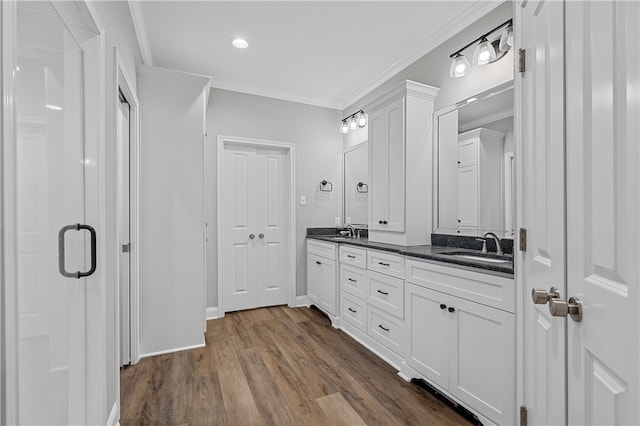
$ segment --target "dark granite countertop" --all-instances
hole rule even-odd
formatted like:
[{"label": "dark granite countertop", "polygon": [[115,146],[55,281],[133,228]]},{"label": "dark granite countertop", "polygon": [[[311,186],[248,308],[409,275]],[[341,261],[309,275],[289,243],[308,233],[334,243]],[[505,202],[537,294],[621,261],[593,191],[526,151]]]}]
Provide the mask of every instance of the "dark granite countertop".
[{"label": "dark granite countertop", "polygon": [[513,278],[514,274],[513,261],[509,264],[498,264],[476,260],[460,258],[446,254],[461,251],[472,253],[481,257],[484,255],[478,250],[462,249],[459,247],[424,245],[412,246],[405,246],[375,242],[371,242],[366,238],[349,238],[326,235],[307,235],[307,239],[314,239],[334,243],[351,245],[371,249],[380,250],[441,264],[446,263],[450,265],[455,264],[458,268],[500,276],[508,278]]}]

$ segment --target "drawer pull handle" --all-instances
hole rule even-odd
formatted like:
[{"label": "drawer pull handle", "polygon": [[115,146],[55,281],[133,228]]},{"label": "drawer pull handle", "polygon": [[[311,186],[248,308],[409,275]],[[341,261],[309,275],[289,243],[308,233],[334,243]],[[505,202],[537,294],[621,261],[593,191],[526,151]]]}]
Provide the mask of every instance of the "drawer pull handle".
[{"label": "drawer pull handle", "polygon": [[377,292],[383,295],[387,295],[390,293],[381,290],[377,290]]},{"label": "drawer pull handle", "polygon": [[348,278],[348,281],[355,283],[357,282],[357,280],[350,278]]},{"label": "drawer pull handle", "polygon": [[323,264],[319,261],[314,262],[318,265],[319,265]]},{"label": "drawer pull handle", "polygon": [[351,259],[355,259],[357,257],[353,255],[347,255],[347,257]]},{"label": "drawer pull handle", "polygon": [[445,304],[440,304],[440,309],[445,310],[447,307]]},{"label": "drawer pull handle", "polygon": [[389,267],[390,265],[389,263],[379,262],[378,263],[378,264],[384,266]]},{"label": "drawer pull handle", "polygon": [[449,307],[448,310],[451,314],[452,313],[455,311],[455,308],[451,307]]},{"label": "drawer pull handle", "polygon": [[349,306],[348,310],[353,313],[355,313],[358,311],[354,309],[350,307]]},{"label": "drawer pull handle", "polygon": [[386,328],[382,325],[380,324],[377,326],[386,332],[389,332],[390,329],[388,328]]}]

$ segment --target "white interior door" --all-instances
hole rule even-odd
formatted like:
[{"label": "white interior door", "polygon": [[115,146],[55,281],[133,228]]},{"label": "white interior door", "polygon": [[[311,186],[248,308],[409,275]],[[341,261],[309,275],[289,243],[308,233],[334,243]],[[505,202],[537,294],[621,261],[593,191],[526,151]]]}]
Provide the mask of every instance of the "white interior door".
[{"label": "white interior door", "polygon": [[242,144],[225,144],[223,151],[224,161],[222,176],[222,227],[223,249],[221,266],[224,306],[225,312],[287,303],[291,254],[288,241],[290,236],[289,197],[291,185],[289,151]]},{"label": "white interior door", "polygon": [[17,235],[18,267],[17,272],[18,304],[18,422],[26,424],[69,424],[86,422],[85,409],[85,278],[77,275],[77,271],[85,272],[95,265],[95,255],[89,255],[89,240],[85,231],[74,226],[85,222],[85,149],[83,131],[83,51],[50,3],[23,2],[17,6],[17,62],[15,92],[17,135]]},{"label": "white interior door", "polygon": [[121,93],[118,111],[117,122],[118,189],[119,201],[118,221],[119,227],[119,274],[120,316],[120,364],[125,365],[131,363],[131,338],[130,275],[130,106]]},{"label": "white interior door", "polygon": [[[527,230],[527,249],[523,265],[525,294],[533,288],[548,290],[552,285],[559,289],[562,297],[566,296],[565,281],[564,144],[564,112],[563,25],[564,7],[562,2],[546,1],[528,1],[518,8],[522,38],[519,45],[526,50],[526,74],[515,76],[522,92],[523,172],[523,225]],[[524,304],[525,340],[525,398],[530,424],[553,425],[565,424],[566,419],[565,348],[566,320],[551,317],[547,304],[534,304],[527,300]]]},{"label": "white interior door", "polygon": [[568,424],[593,425],[640,424],[640,355],[639,342],[640,224],[639,124],[640,120],[640,2],[566,2],[567,143],[567,296],[577,297],[583,304],[582,322],[568,321]]}]

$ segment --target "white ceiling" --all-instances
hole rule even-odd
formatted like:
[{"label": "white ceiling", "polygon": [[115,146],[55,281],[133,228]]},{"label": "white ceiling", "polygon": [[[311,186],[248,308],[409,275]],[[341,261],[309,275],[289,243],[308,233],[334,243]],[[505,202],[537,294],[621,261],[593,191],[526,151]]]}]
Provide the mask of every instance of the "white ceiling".
[{"label": "white ceiling", "polygon": [[[495,1],[442,1],[196,1],[129,1],[146,64],[211,76],[215,87],[334,108],[343,109],[499,4]],[[249,48],[242,50],[232,47],[231,40],[239,35],[250,43]]]}]

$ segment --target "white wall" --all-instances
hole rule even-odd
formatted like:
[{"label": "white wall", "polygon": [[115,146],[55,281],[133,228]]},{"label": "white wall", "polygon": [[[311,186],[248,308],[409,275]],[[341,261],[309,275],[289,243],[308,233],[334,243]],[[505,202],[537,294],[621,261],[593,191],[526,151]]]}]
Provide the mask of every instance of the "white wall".
[{"label": "white wall", "polygon": [[[374,90],[344,110],[344,116],[356,111],[366,104],[383,94],[396,85],[407,79],[437,87],[441,89],[436,100],[436,109],[452,104],[471,95],[482,91],[494,86],[499,82],[505,82],[512,70],[512,54],[493,64],[471,70],[467,76],[456,79],[449,78],[449,69],[451,62],[449,55],[484,33],[512,17],[512,2],[507,1],[474,23],[410,65]],[[466,51],[468,59],[472,54],[473,49],[471,48]]]},{"label": "white wall", "polygon": [[116,174],[115,169],[116,139],[114,133],[113,96],[115,92],[113,70],[113,47],[117,47],[131,82],[135,90],[136,80],[136,64],[142,63],[142,57],[138,45],[127,3],[120,1],[97,1],[91,3],[105,31],[105,86],[106,115],[105,119],[106,183],[106,201],[107,205],[106,218],[107,229],[112,230],[106,236],[106,247],[115,249],[106,252],[106,263],[107,278],[106,287],[107,299],[106,303],[107,319],[106,341],[107,345],[106,363],[107,373],[107,409],[110,410],[119,397],[116,393],[116,384],[115,379],[119,370],[119,356],[116,352],[115,312],[116,308],[115,290],[118,283],[115,274],[117,258],[115,248],[117,244],[115,231],[116,207]]},{"label": "white wall", "polygon": [[140,275],[140,353],[145,356],[204,345],[204,217],[203,122],[205,110],[204,97],[211,78],[141,65],[138,69],[138,92],[140,103]]},{"label": "white wall", "polygon": [[[217,192],[216,147],[218,134],[296,143],[296,184],[297,198],[296,209],[297,221],[296,225],[297,239],[296,245],[297,295],[306,295],[306,253],[305,236],[307,227],[333,226],[335,216],[342,217],[342,175],[341,171],[342,135],[338,133],[338,126],[342,117],[340,111],[336,110],[212,88],[207,111],[207,141],[205,145],[205,195],[208,242],[207,251],[207,307],[216,307],[218,290],[217,275]],[[335,184],[332,193],[318,192],[319,183],[323,178]],[[307,196],[307,206],[299,206],[300,195]]]}]

